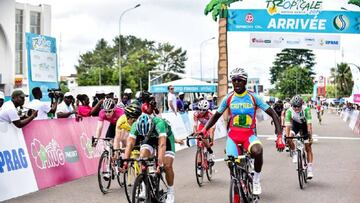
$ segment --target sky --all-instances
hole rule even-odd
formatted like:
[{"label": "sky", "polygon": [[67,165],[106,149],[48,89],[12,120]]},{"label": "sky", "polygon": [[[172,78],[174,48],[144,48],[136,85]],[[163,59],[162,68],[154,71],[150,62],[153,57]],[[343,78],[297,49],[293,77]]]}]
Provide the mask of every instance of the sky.
[{"label": "sky", "polygon": [[[112,44],[112,39],[119,34],[119,17],[123,11],[140,3],[141,6],[126,13],[121,20],[121,35],[134,35],[134,36],[163,43],[168,42],[187,51],[188,60],[186,64],[186,72],[190,77],[200,78],[201,71],[203,78],[212,78],[216,75],[218,48],[217,49],[218,23],[212,20],[211,15],[205,16],[203,12],[206,4],[211,0],[91,0],[16,0],[19,2],[37,5],[42,4],[51,5],[52,13],[52,36],[57,38],[59,59],[59,75],[69,75],[76,72],[74,65],[78,64],[79,55],[92,50],[99,39],[103,38]],[[229,72],[236,67],[242,67],[247,70],[250,78],[260,78],[260,82],[266,87],[270,86],[270,80],[269,70],[276,55],[282,49],[266,48],[249,48],[249,42],[250,34],[245,32],[228,32]],[[316,57],[316,63],[314,70],[317,75],[329,76],[331,67],[342,61],[351,63],[360,64],[360,35],[352,35],[346,34],[341,36],[341,43],[342,49],[337,51],[329,50],[313,50]],[[323,0],[323,10],[338,10],[342,7],[352,10],[360,10],[356,6],[348,5],[346,0]],[[232,4],[231,8],[264,9],[265,0],[245,0]],[[208,40],[214,36],[214,40]],[[200,46],[204,42],[200,50]]]}]

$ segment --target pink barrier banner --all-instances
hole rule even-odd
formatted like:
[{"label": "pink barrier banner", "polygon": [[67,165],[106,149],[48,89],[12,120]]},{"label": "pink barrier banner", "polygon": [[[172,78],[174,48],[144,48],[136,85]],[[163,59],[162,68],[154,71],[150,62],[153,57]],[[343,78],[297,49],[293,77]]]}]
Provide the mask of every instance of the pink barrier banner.
[{"label": "pink barrier banner", "polygon": [[360,94],[354,94],[353,97],[354,102],[360,102]]},{"label": "pink barrier banner", "polygon": [[[73,180],[78,178],[96,173],[99,158],[103,150],[103,145],[100,144],[96,149],[91,147],[91,138],[95,133],[97,122],[97,118],[84,118],[83,121],[77,122],[73,119],[35,120],[23,129],[23,133],[29,154],[30,159],[34,172],[38,187],[40,189],[46,188]],[[103,132],[106,132],[108,125],[104,125]]]}]

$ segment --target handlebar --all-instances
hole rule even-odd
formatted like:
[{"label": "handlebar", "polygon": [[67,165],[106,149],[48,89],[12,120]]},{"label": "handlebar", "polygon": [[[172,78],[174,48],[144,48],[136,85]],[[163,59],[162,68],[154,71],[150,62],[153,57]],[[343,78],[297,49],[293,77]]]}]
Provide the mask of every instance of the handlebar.
[{"label": "handlebar", "polygon": [[110,141],[114,139],[112,138],[96,138],[92,136],[92,141],[91,139],[92,144],[93,144],[99,140],[108,141]]},{"label": "handlebar", "polygon": [[195,136],[195,133],[194,133],[190,134],[190,135],[186,137],[186,143],[189,148],[190,146],[190,145],[189,141],[193,139],[200,140],[205,140],[203,139],[207,140],[206,139],[210,141],[210,137],[205,138],[200,135],[200,134]]}]

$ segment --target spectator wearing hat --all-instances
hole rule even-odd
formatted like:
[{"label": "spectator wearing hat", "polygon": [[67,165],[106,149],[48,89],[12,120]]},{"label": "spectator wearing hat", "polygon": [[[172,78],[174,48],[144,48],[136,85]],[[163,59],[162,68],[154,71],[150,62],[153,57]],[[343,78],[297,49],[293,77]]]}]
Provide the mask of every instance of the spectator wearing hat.
[{"label": "spectator wearing hat", "polygon": [[185,95],[184,92],[180,92],[178,96],[177,103],[176,101],[177,105],[177,111],[183,113],[185,112],[185,104],[184,99]]},{"label": "spectator wearing hat", "polygon": [[174,92],[174,87],[171,85],[169,85],[168,88],[168,94],[167,101],[168,99],[167,103],[168,101],[169,112],[174,112],[175,115],[177,115],[177,100]]},{"label": "spectator wearing hat", "polygon": [[57,101],[56,103],[57,98],[57,94],[53,95],[55,96],[55,102],[53,102],[49,105],[48,103],[44,102],[41,101],[42,96],[42,92],[40,88],[41,87],[36,87],[32,89],[32,94],[34,98],[28,105],[29,107],[30,108],[38,111],[38,114],[35,120],[39,120],[48,119],[48,113],[55,113],[57,108]]},{"label": "spectator wearing hat", "polygon": [[30,115],[28,117],[24,117],[20,118],[17,108],[22,108],[23,105],[25,101],[25,97],[29,96],[25,94],[24,93],[24,92],[20,90],[14,90],[11,96],[11,100],[7,102],[4,103],[1,110],[0,111],[0,122],[2,122],[13,123],[16,127],[21,128],[25,126],[37,117],[37,110],[29,110]]},{"label": "spectator wearing hat", "polygon": [[4,94],[1,90],[0,93],[0,111],[1,109],[1,108],[4,103]]},{"label": "spectator wearing hat", "polygon": [[213,96],[212,97],[209,93],[206,97],[206,99],[209,103],[209,110],[213,110],[214,109]]},{"label": "spectator wearing hat", "polygon": [[73,96],[70,92],[66,92],[64,96],[64,101],[60,104],[58,105],[56,113],[58,119],[59,118],[75,118],[76,116],[76,109],[74,104],[75,102],[75,100]]},{"label": "spectator wearing hat", "polygon": [[217,98],[218,98],[216,94],[213,94],[213,103],[215,108],[217,105]]}]

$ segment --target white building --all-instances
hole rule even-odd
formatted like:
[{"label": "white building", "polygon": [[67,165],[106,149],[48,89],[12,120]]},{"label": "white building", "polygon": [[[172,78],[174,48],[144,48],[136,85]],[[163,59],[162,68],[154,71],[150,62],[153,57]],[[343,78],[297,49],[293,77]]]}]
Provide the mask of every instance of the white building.
[{"label": "white building", "polygon": [[5,92],[5,96],[9,96],[14,88],[21,88],[24,92],[28,93],[28,80],[27,57],[25,39],[25,33],[30,32],[43,35],[51,35],[51,7],[48,5],[33,5],[18,3],[13,0],[0,0],[0,90]]}]

